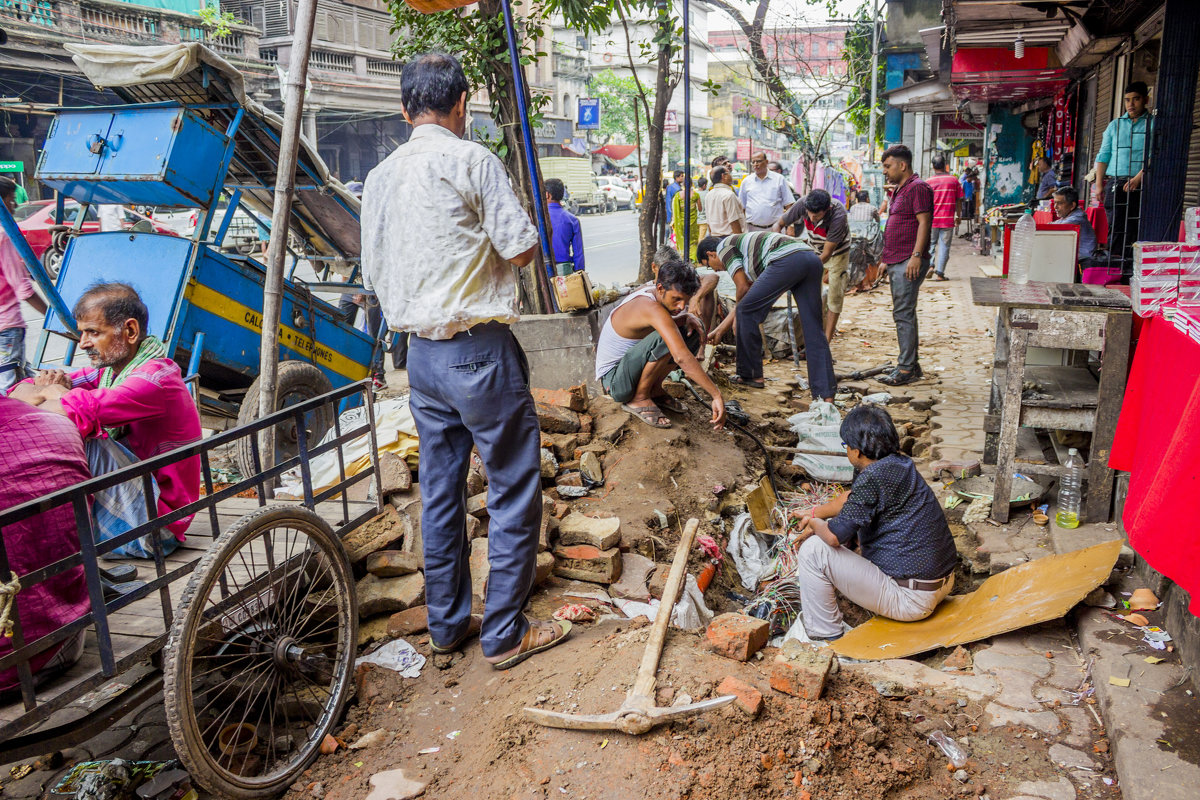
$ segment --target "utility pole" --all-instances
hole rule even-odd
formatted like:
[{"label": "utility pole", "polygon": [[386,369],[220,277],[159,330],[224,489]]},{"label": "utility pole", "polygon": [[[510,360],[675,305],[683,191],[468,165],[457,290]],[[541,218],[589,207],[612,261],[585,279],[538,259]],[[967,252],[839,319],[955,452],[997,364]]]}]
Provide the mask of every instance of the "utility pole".
[{"label": "utility pole", "polygon": [[691,135],[690,96],[691,92],[690,77],[690,9],[689,0],[682,1],[684,51],[683,66],[684,101],[684,123],[682,127],[684,142],[684,159],[685,179],[683,187],[683,198],[681,212],[683,216],[682,221],[683,240],[681,254],[686,263],[691,263],[690,253],[691,181]]},{"label": "utility pole", "polygon": [[879,50],[879,0],[873,0],[872,9],[872,48],[870,104],[868,116],[869,120],[869,151],[870,157],[869,161],[873,164],[876,160],[876,125],[877,81]]}]

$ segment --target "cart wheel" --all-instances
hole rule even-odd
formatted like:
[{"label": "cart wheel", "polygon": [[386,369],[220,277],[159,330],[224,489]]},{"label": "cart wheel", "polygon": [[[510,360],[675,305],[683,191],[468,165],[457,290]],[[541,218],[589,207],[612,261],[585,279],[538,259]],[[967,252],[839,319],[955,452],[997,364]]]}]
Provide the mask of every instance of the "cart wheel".
[{"label": "cart wheel", "polygon": [[[282,409],[332,391],[332,384],[326,375],[314,365],[301,361],[285,361],[278,364],[276,409]],[[275,429],[275,465],[294,456],[299,452],[299,438],[295,421],[290,419],[278,424]],[[329,404],[304,414],[309,447],[315,446],[332,426],[335,409]],[[245,396],[239,409],[238,426],[248,424],[258,418],[260,383],[257,377]],[[238,440],[238,462],[244,479],[256,474],[250,437],[243,437]]]},{"label": "cart wheel", "polygon": [[354,582],[346,553],[327,523],[308,509],[276,505],[245,515],[218,539],[200,561],[182,596],[166,647],[164,694],[169,730],[178,755],[189,773],[204,787],[219,796],[239,800],[276,795],[286,789],[317,756],[321,742],[337,722],[350,688],[357,635],[357,608]]}]

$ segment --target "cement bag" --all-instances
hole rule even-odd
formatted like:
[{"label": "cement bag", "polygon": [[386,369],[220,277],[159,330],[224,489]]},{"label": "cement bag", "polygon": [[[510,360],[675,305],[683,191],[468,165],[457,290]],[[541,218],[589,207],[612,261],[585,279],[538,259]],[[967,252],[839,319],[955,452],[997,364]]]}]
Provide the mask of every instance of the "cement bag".
[{"label": "cement bag", "polygon": [[[820,450],[835,452],[842,451],[840,429],[841,419],[840,412],[831,402],[815,401],[809,411],[796,414],[788,419],[793,430],[798,434],[799,440],[796,446],[801,449]],[[793,464],[801,468],[813,479],[830,482],[849,483],[854,479],[854,469],[845,455],[829,456],[818,456],[797,453],[794,457]]]},{"label": "cement bag", "polygon": [[770,554],[770,544],[763,539],[755,529],[749,512],[741,513],[735,520],[726,550],[732,557],[744,588],[752,592],[757,592],[758,583],[772,568],[772,560]]}]

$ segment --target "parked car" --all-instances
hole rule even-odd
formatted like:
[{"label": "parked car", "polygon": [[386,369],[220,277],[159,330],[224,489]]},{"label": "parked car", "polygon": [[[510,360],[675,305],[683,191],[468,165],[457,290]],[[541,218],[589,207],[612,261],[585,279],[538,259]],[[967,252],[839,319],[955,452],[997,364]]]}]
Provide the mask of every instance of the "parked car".
[{"label": "parked car", "polygon": [[[66,232],[75,225],[81,206],[71,199],[65,203],[62,225],[55,225],[55,200],[41,200],[27,203],[18,207],[14,215],[19,227],[34,253],[52,279],[57,278],[62,255],[66,247]],[[150,217],[122,206],[122,229],[129,230],[142,223],[140,227],[159,234],[177,235],[175,231],[158,224]],[[86,233],[99,232],[100,224],[95,205],[88,205],[80,231]]]},{"label": "parked car", "polygon": [[625,208],[632,210],[635,206],[634,193],[625,183],[622,179],[616,176],[599,176],[597,179],[600,191],[604,193],[610,202],[610,207]]}]

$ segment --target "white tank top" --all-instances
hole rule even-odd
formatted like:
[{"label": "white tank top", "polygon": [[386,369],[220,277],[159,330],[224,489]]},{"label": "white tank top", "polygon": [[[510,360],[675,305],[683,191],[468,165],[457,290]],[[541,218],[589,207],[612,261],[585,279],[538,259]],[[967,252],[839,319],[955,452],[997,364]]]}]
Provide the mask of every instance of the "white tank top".
[{"label": "white tank top", "polygon": [[619,308],[638,297],[649,297],[657,302],[654,292],[655,286],[652,284],[634,291],[622,300],[610,314],[603,327],[596,345],[596,370],[595,377],[598,381],[613,368],[629,350],[641,340],[624,337],[616,332],[612,323],[613,316]]}]

